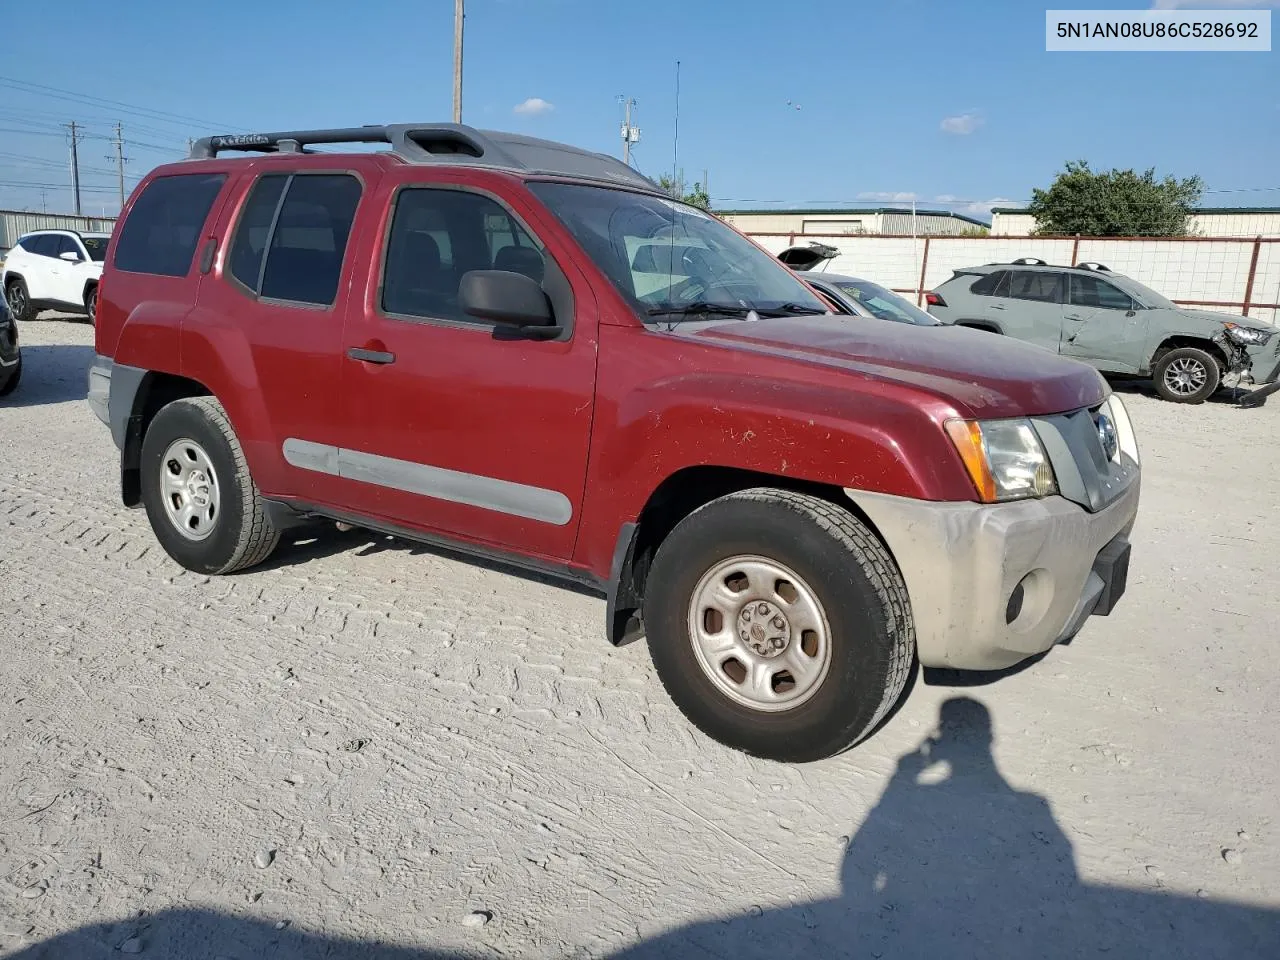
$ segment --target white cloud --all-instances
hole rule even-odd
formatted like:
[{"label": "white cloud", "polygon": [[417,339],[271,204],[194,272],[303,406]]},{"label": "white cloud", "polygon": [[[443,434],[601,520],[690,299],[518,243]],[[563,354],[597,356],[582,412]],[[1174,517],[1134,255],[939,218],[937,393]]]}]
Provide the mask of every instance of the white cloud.
[{"label": "white cloud", "polygon": [[1008,198],[999,197],[988,200],[969,202],[956,209],[956,212],[972,216],[989,217],[993,207],[1017,206],[1016,202]]},{"label": "white cloud", "polygon": [[545,114],[554,110],[554,105],[548,101],[538,97],[531,97],[516,105],[513,110],[516,114],[534,116]]},{"label": "white cloud", "polygon": [[946,194],[935,196],[934,202],[941,203],[952,203],[957,201],[960,199],[954,195]]},{"label": "white cloud", "polygon": [[1280,0],[1154,0],[1151,9],[1158,10],[1170,10],[1187,8],[1202,9],[1213,7],[1232,8],[1263,7],[1275,7],[1280,6]]},{"label": "white cloud", "polygon": [[919,199],[919,196],[913,192],[864,191],[857,194],[857,199],[882,202],[910,202]]},{"label": "white cloud", "polygon": [[970,135],[984,123],[984,119],[972,111],[944,118],[940,124],[940,129],[944,132],[957,135]]}]

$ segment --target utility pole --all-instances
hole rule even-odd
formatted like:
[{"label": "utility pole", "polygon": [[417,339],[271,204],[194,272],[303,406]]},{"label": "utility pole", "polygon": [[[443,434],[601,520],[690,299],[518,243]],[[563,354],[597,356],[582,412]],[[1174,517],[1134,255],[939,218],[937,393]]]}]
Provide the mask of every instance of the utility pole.
[{"label": "utility pole", "polygon": [[108,160],[115,159],[118,171],[118,184],[120,208],[122,212],[126,200],[125,183],[124,166],[128,159],[123,156],[122,124],[117,122],[115,132],[115,138],[113,142],[115,149],[115,157],[107,156]]},{"label": "utility pole", "polygon": [[77,216],[81,215],[81,195],[78,156],[78,148],[79,132],[76,122],[72,121],[69,125],[70,135],[70,152],[71,170],[74,201],[74,211]]},{"label": "utility pole", "polygon": [[453,122],[459,125],[462,121],[462,88],[463,54],[464,10],[464,0],[455,0],[454,37],[453,113]]},{"label": "utility pole", "polygon": [[618,98],[624,102],[624,122],[621,128],[621,136],[623,143],[623,162],[630,166],[631,145],[640,141],[640,130],[632,124],[632,110],[636,105],[636,99],[624,96]]}]

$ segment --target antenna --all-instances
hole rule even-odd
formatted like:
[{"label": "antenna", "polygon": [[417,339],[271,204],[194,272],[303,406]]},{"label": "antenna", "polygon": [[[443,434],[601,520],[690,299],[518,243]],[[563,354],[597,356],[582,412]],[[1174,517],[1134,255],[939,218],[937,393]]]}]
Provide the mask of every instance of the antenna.
[{"label": "antenna", "polygon": [[672,179],[679,190],[679,185],[677,181],[678,155],[678,131],[680,87],[680,61],[677,59],[675,67],[675,110],[673,134],[673,156]]}]

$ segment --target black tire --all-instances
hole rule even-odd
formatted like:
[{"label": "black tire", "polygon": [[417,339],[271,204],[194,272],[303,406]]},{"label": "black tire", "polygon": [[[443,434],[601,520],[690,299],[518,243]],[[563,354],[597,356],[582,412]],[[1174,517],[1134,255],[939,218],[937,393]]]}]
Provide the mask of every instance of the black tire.
[{"label": "black tire", "polygon": [[[758,487],[732,494],[699,508],[679,523],[658,549],[645,587],[644,622],[654,667],[673,701],[691,722],[710,737],[726,745],[763,758],[789,763],[815,761],[845,750],[873,731],[900,698],[913,666],[915,639],[907,590],[896,565],[880,541],[846,509],[809,495]],[[807,701],[777,713],[742,705],[720,690],[699,662],[689,628],[690,606],[697,585],[714,566],[737,556],[766,558],[793,570],[813,591],[830,627],[830,665],[824,678]]]},{"label": "black tire", "polygon": [[[225,574],[264,562],[279,542],[279,533],[269,519],[264,502],[251,477],[243,451],[221,404],[211,396],[174,400],[158,412],[145,433],[141,453],[141,496],[154,534],[170,557],[187,569],[203,574]],[[170,445],[179,440],[193,440],[207,457],[216,477],[219,511],[212,520],[212,531],[202,540],[189,539],[168,516],[161,487],[162,461]]]},{"label": "black tire", "polygon": [[[13,393],[18,386],[21,378],[22,368],[22,359],[20,354],[17,365],[13,368],[8,368],[8,379],[0,383],[0,397],[5,397]],[[0,369],[0,375],[4,375],[6,369]]]},{"label": "black tire", "polygon": [[1194,347],[1180,347],[1168,351],[1159,358],[1153,367],[1153,381],[1157,394],[1166,401],[1194,404],[1202,403],[1217,391],[1221,380],[1221,370],[1215,357],[1206,350]]},{"label": "black tire", "polygon": [[92,325],[96,325],[96,314],[98,298],[98,287],[93,285],[86,293],[84,303],[87,317]]},{"label": "black tire", "polygon": [[25,281],[20,277],[14,277],[9,280],[5,290],[5,295],[8,302],[10,312],[14,319],[20,321],[27,321],[35,318],[37,312],[33,308]]}]

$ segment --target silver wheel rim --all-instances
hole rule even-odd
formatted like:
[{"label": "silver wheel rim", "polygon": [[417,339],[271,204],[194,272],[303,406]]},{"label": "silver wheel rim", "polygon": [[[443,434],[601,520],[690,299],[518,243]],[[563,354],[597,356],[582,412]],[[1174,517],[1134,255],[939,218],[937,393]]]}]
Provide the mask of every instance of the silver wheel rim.
[{"label": "silver wheel rim", "polygon": [[696,660],[717,689],[733,702],[761,712],[779,712],[804,704],[820,689],[829,670],[831,658],[831,632],[825,613],[814,591],[796,573],[777,561],[757,556],[736,556],[718,563],[704,574],[693,590],[688,615],[688,628]]},{"label": "silver wheel rim", "polygon": [[9,295],[9,300],[10,312],[16,317],[21,315],[25,306],[25,296],[20,285],[15,284],[10,288]]},{"label": "silver wheel rim", "polygon": [[96,320],[97,293],[94,290],[90,295],[87,306],[87,313],[90,320],[92,321]]},{"label": "silver wheel rim", "polygon": [[163,455],[160,465],[160,492],[166,515],[174,528],[191,541],[202,541],[213,533],[220,513],[220,491],[217,477],[207,454],[199,444],[189,439],[179,439],[170,444]]},{"label": "silver wheel rim", "polygon": [[1180,396],[1191,396],[1203,388],[1208,378],[1208,372],[1202,361],[1189,357],[1174,359],[1166,368],[1164,374],[1165,385],[1171,392]]}]

